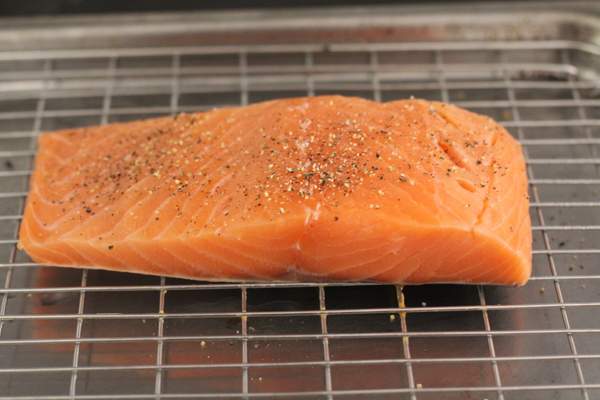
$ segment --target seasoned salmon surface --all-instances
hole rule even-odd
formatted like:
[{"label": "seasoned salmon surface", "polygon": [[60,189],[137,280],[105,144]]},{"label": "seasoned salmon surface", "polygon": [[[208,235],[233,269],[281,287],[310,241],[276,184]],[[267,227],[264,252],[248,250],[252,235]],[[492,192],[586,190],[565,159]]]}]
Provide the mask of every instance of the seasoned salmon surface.
[{"label": "seasoned salmon surface", "polygon": [[440,282],[525,284],[531,272],[531,233],[525,164],[519,144],[495,121],[448,104],[418,100],[403,100],[384,103],[339,96],[326,96],[276,100],[242,107],[46,133],[39,137],[39,147],[18,243],[37,263],[62,266],[77,266],[208,280],[250,280],[371,281],[395,283],[433,283]]}]

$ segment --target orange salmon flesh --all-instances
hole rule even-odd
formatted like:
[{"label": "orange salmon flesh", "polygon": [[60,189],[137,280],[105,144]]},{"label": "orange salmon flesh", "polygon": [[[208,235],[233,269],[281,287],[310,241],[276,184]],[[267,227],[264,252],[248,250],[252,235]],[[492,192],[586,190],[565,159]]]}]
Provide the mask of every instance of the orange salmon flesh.
[{"label": "orange salmon flesh", "polygon": [[389,283],[457,283],[524,284],[531,274],[531,230],[525,164],[520,146],[502,127],[490,119],[447,104],[417,100],[404,100],[382,103],[337,95],[277,100],[241,107],[41,134],[18,244],[39,264],[95,268],[216,281],[261,280],[340,281],[371,281]]}]

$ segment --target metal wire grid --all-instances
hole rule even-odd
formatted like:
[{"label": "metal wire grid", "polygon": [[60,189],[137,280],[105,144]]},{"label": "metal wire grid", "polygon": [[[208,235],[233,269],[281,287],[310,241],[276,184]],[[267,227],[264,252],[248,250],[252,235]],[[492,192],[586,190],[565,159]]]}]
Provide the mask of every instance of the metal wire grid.
[{"label": "metal wire grid", "polygon": [[[582,69],[577,60],[597,57],[597,48],[564,41],[532,42],[449,43],[316,46],[268,46],[237,48],[178,48],[18,53],[0,53],[0,156],[4,161],[0,176],[0,258],[0,274],[4,284],[0,292],[0,398],[46,399],[183,398],[441,398],[522,398],[592,399],[600,395],[600,328],[596,314],[600,304],[598,272],[600,218],[598,136],[600,94],[593,70]],[[341,92],[382,101],[412,95],[456,103],[499,119],[525,146],[530,179],[534,228],[534,277],[525,288],[450,286],[400,287],[357,284],[238,283],[211,284],[95,271],[64,270],[37,266],[16,249],[16,237],[37,137],[42,130],[209,108],[292,95],[316,95]]]}]

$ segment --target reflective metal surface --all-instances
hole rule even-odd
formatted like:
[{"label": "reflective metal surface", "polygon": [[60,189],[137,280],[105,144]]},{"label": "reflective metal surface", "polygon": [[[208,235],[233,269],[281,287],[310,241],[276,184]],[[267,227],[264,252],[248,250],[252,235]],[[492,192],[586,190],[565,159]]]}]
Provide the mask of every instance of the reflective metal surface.
[{"label": "reflective metal surface", "polygon": [[[83,29],[85,19],[38,30],[5,23],[0,62],[0,398],[56,399],[189,398],[413,399],[600,399],[600,148],[599,23],[591,9],[580,15],[574,5],[570,14],[478,10],[482,17],[465,26],[466,15],[395,9],[372,19],[353,11],[322,15],[318,29],[304,11],[279,23],[278,36],[266,35],[261,19],[276,25],[277,17],[260,14],[230,17],[232,35],[224,32],[225,15],[200,28],[194,16],[144,17],[140,28],[119,24],[108,30]],[[14,246],[35,149],[35,139],[40,131],[133,119],[285,97],[328,93],[352,95],[384,101],[412,96],[449,101],[499,120],[525,147],[530,178],[534,240],[534,277],[522,288],[444,285],[400,287],[362,284],[206,283],[88,270],[38,267]],[[243,44],[227,46],[227,42],[244,36]],[[206,38],[221,38],[209,46]]]}]

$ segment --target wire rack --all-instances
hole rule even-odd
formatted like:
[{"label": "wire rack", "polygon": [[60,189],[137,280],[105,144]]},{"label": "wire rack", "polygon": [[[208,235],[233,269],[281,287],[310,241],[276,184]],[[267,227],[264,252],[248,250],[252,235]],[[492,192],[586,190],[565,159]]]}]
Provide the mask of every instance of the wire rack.
[{"label": "wire rack", "polygon": [[[572,41],[525,41],[278,45],[235,47],[173,47],[0,53],[0,399],[292,398],[315,399],[600,399],[600,135],[600,86],[593,69],[580,68],[579,61],[599,58],[600,49]],[[17,232],[35,152],[36,138],[42,131],[256,102],[274,98],[334,93],[385,101],[410,96],[451,102],[497,119],[523,144],[528,163],[534,238],[534,274],[528,286],[517,288],[450,285],[404,287],[368,284],[208,283],[98,271],[40,267],[16,248]]]}]

